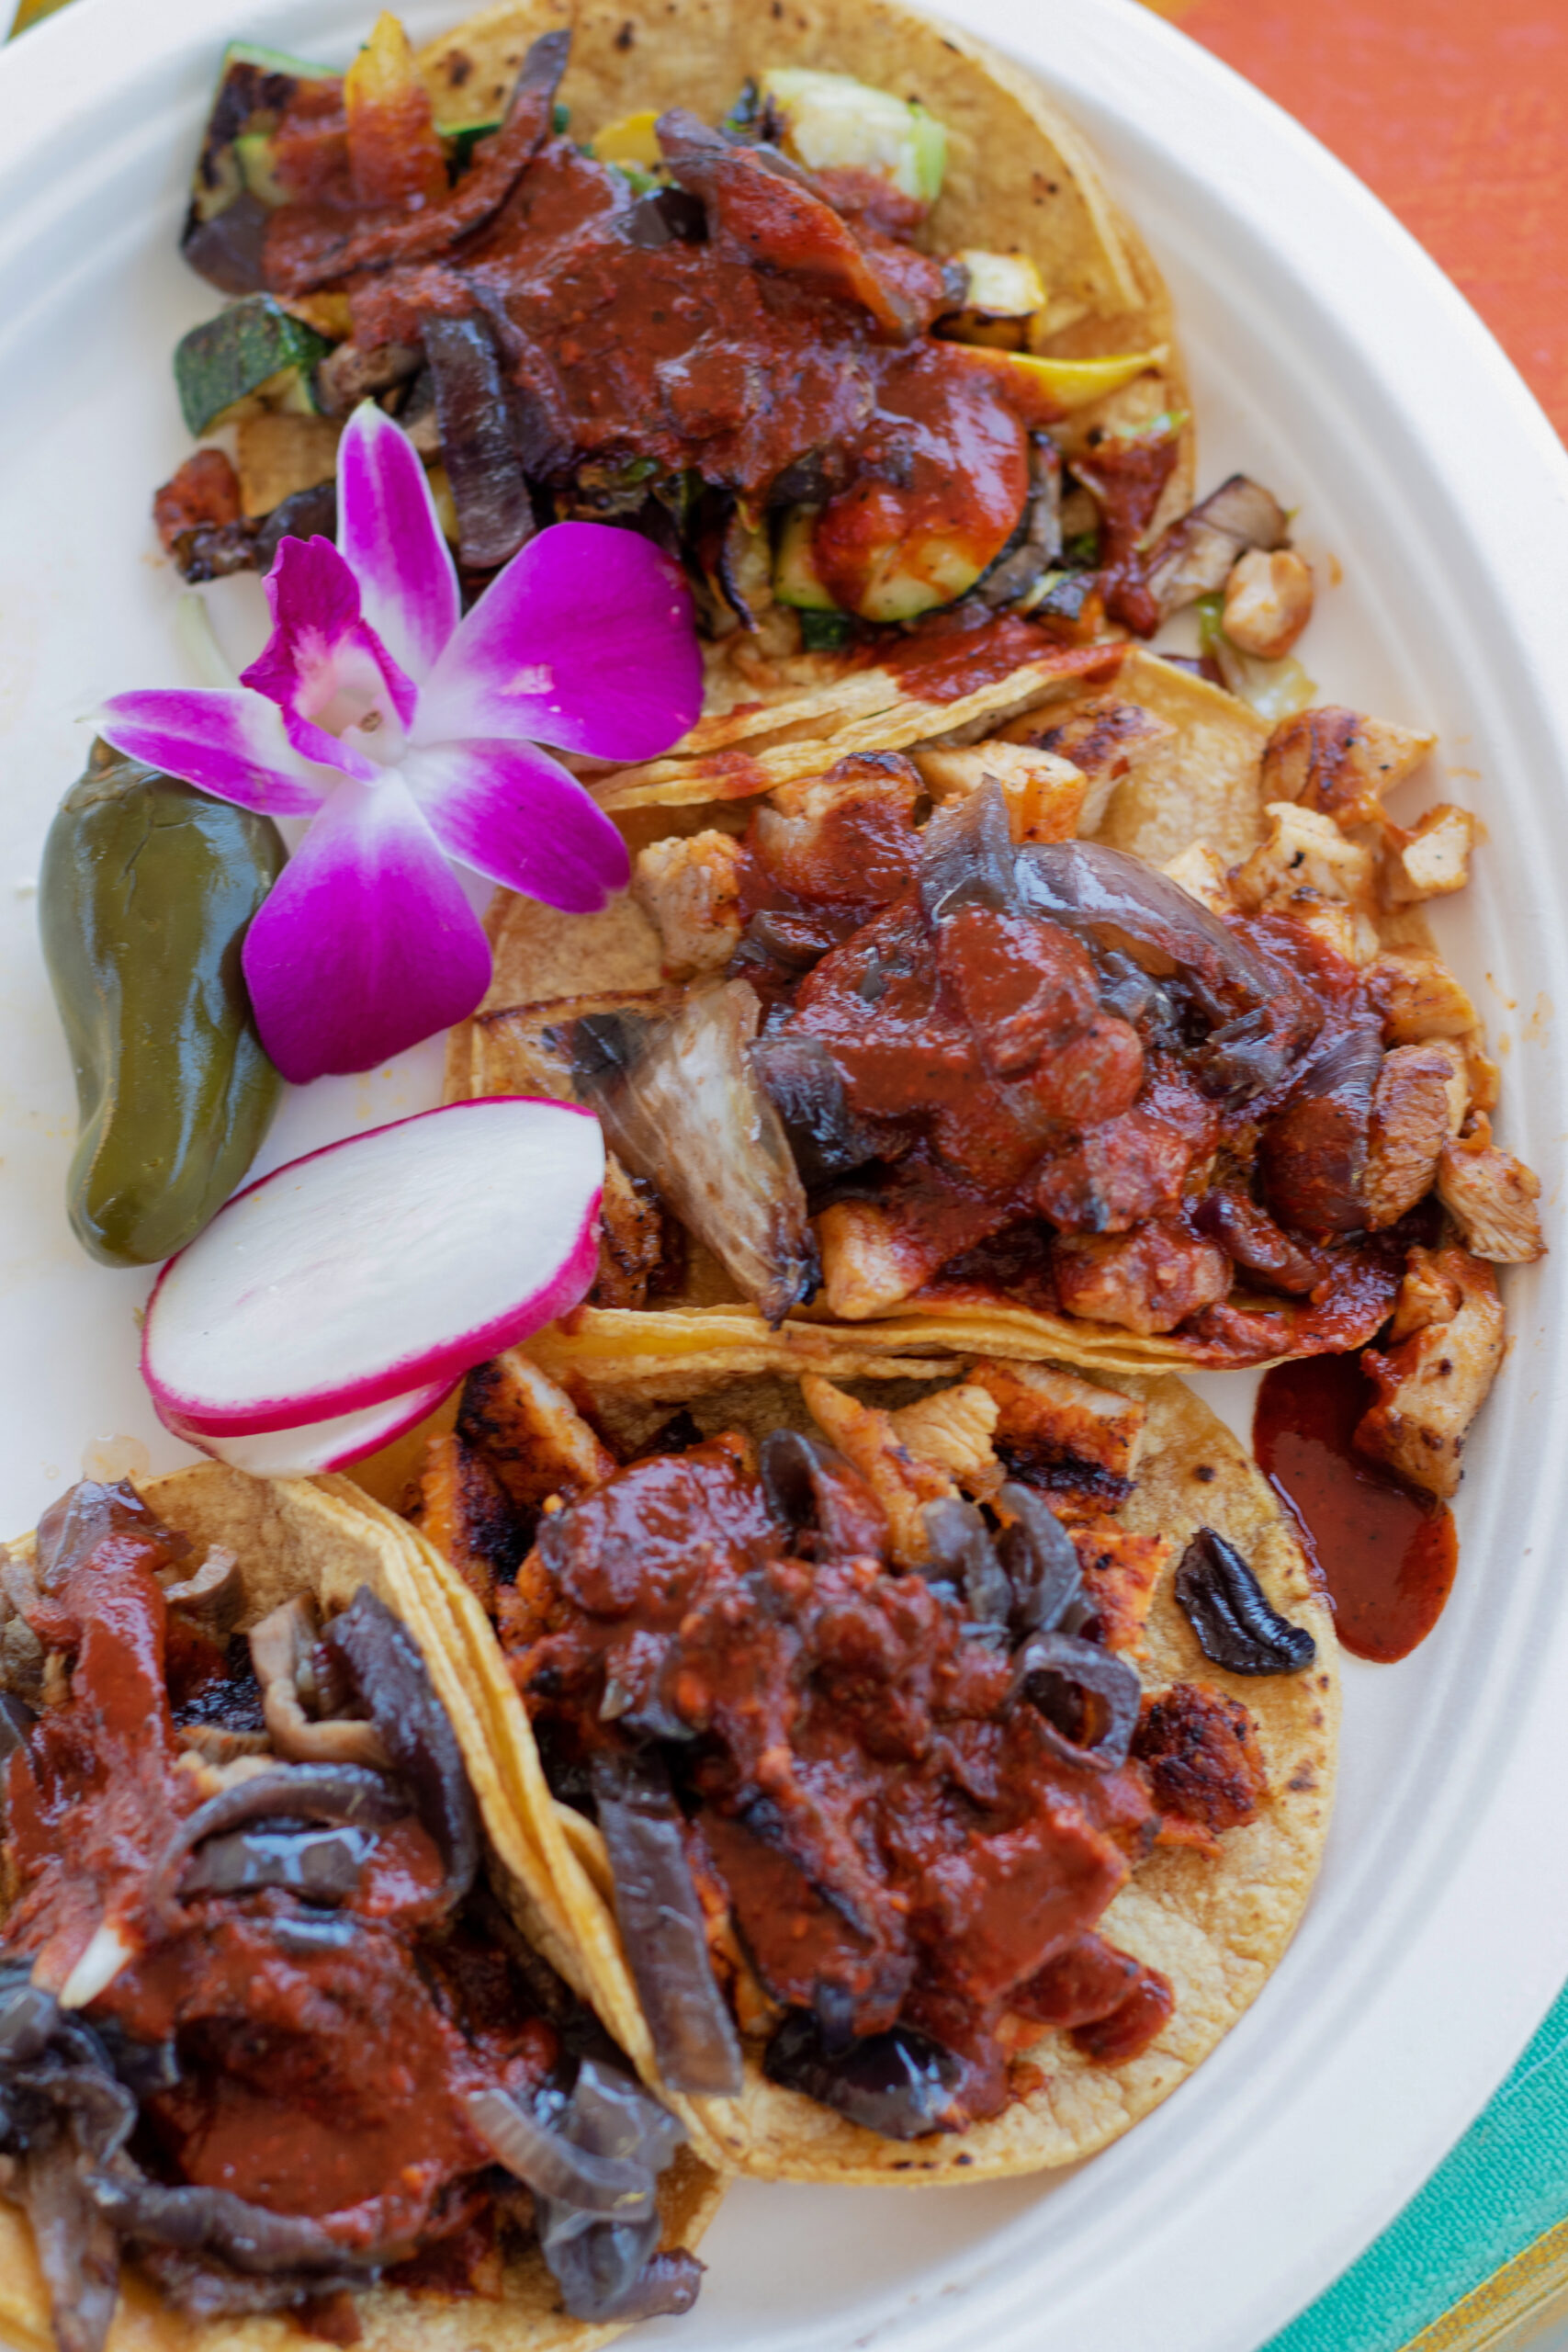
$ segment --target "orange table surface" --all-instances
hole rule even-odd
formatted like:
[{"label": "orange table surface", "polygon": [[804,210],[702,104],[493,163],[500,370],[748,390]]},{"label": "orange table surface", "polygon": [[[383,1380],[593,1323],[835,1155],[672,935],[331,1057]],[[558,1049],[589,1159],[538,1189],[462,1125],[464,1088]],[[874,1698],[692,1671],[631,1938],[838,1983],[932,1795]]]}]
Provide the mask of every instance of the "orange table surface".
[{"label": "orange table surface", "polygon": [[1467,296],[1524,375],[1556,426],[1568,439],[1568,0],[1151,0],[1151,4],[1292,113],[1382,198]]}]

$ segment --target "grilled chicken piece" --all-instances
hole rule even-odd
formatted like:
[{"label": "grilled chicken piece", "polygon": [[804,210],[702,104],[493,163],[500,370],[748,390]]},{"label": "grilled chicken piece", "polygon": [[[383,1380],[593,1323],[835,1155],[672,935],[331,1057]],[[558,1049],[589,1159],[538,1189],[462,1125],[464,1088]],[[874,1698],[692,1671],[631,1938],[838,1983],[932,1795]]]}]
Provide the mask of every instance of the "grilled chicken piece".
[{"label": "grilled chicken piece", "polygon": [[517,1519],[511,1503],[490,1465],[453,1431],[429,1440],[416,1503],[407,1515],[457,1572],[487,1610],[492,1606],[498,1570],[517,1565]]},{"label": "grilled chicken piece", "polygon": [[513,1504],[525,1513],[536,1512],[550,1497],[569,1499],[603,1482],[617,1466],[613,1457],[562,1390],[523,1353],[513,1350],[469,1373],[464,1386],[457,1430],[466,1445],[481,1452]]},{"label": "grilled chicken piece", "polygon": [[1067,762],[1087,780],[1088,791],[1077,816],[1077,831],[1085,837],[1098,831],[1113,790],[1169,741],[1175,731],[1170,725],[1137,705],[1105,696],[1088,699],[1055,724],[1049,723],[1041,711],[1026,712],[998,729],[994,740],[1025,744]]},{"label": "grilled chicken piece", "polygon": [[1463,1038],[1480,1026],[1475,1007],[1461,985],[1433,953],[1414,949],[1382,951],[1366,968],[1364,978],[1382,1014],[1385,1040],[1392,1045],[1423,1042],[1433,1037]]},{"label": "grilled chicken piece", "polygon": [[1077,1551],[1087,1597],[1100,1619],[1106,1645],[1112,1650],[1139,1649],[1156,1587],[1171,1548],[1160,1536],[1134,1533],[1101,1510],[1089,1510],[1080,1516],[1068,1502],[1058,1506]]},{"label": "grilled chicken piece", "polygon": [[1372,851],[1347,838],[1332,818],[1287,800],[1268,803],[1269,833],[1261,845],[1229,878],[1236,903],[1250,911],[1268,906],[1291,910],[1304,894],[1369,908],[1372,903],[1375,865]]},{"label": "grilled chicken piece", "polygon": [[903,1567],[919,1567],[930,1558],[930,1539],[921,1515],[927,1503],[957,1496],[956,1485],[944,1470],[921,1458],[900,1440],[889,1412],[863,1405],[817,1374],[807,1374],[801,1379],[801,1396],[817,1424],[864,1480],[887,1517],[893,1561]]},{"label": "grilled chicken piece", "polygon": [[1225,582],[1223,621],[1224,635],[1243,652],[1262,660],[1278,660],[1289,653],[1311,619],[1314,597],[1313,575],[1305,560],[1292,548],[1269,551],[1256,548],[1239,556]]},{"label": "grilled chicken piece", "polygon": [[[1449,1499],[1458,1488],[1466,1432],[1491,1388],[1504,1351],[1504,1316],[1492,1267],[1463,1250],[1451,1245],[1435,1252],[1413,1251],[1412,1273],[1419,1293],[1418,1312],[1433,1317],[1385,1351],[1366,1350],[1360,1359],[1378,1396],[1357,1427],[1355,1445],[1438,1498]],[[1438,1283],[1453,1301],[1451,1312],[1439,1317],[1432,1312]]]},{"label": "grilled chicken piece", "polygon": [[1468,1083],[1463,1057],[1456,1046],[1438,1040],[1398,1046],[1384,1055],[1372,1096],[1363,1189],[1369,1227],[1375,1229],[1393,1224],[1426,1195],[1437,1176],[1440,1156],[1461,1125],[1468,1102]]},{"label": "grilled chicken piece", "polygon": [[1450,804],[1441,804],[1423,814],[1412,832],[1392,834],[1387,844],[1383,877],[1384,899],[1391,907],[1416,903],[1461,889],[1469,879],[1469,859],[1475,834],[1475,820],[1470,812]]},{"label": "grilled chicken piece", "polygon": [[1244,475],[1234,475],[1169,526],[1149,557],[1147,577],[1162,619],[1223,587],[1243,552],[1250,548],[1269,550],[1282,547],[1289,532],[1288,517],[1270,492]]},{"label": "grilled chicken piece", "polygon": [[921,851],[913,814],[922,787],[915,768],[899,753],[854,754],[840,760],[821,775],[776,787],[756,809],[748,839],[765,871],[780,887],[811,899],[849,904],[886,903],[900,896],[915,876]]},{"label": "grilled chicken piece", "polygon": [[993,1443],[1000,1442],[1009,1467],[1022,1474],[1061,1469],[1069,1478],[1074,1468],[1082,1466],[1119,1483],[1132,1477],[1147,1414],[1144,1402],[1053,1366],[981,1359],[971,1367],[970,1382],[988,1391],[998,1408]]},{"label": "grilled chicken piece", "polygon": [[1468,1249],[1477,1258],[1498,1263],[1529,1263],[1544,1254],[1545,1247],[1537,1204],[1540,1189],[1540,1179],[1514,1156],[1491,1145],[1489,1122],[1482,1118],[1473,1136],[1444,1145],[1438,1169],[1437,1190]]},{"label": "grilled chicken piece", "polygon": [[740,845],[736,839],[718,831],[706,831],[683,838],[651,842],[637,854],[631,893],[660,934],[664,969],[672,978],[683,978],[723,968],[739,944],[742,930],[739,885]]},{"label": "grilled chicken piece", "polygon": [[644,1179],[632,1176],[614,1153],[607,1153],[602,1202],[599,1270],[589,1298],[592,1306],[636,1311],[645,1306],[650,1283],[664,1263],[667,1240],[666,1220],[655,1188]]},{"label": "grilled chicken piece", "polygon": [[1222,916],[1235,908],[1227,874],[1218,855],[1203,842],[1193,842],[1165,865],[1162,871],[1213,913]]},{"label": "grilled chicken piece", "polygon": [[998,1419],[998,1402],[983,1385],[963,1382],[891,1411],[887,1418],[896,1441],[919,1460],[945,1473],[971,1496],[989,1494],[1001,1483],[1002,1472],[991,1442]]},{"label": "grilled chicken piece", "polygon": [[1153,1220],[1122,1236],[1101,1238],[1080,1236],[1057,1240],[1052,1251],[1052,1270],[1063,1310],[1088,1320],[1116,1325],[1142,1334],[1167,1333],[1193,1314],[1224,1299],[1231,1284],[1232,1267],[1223,1250],[1173,1225]]},{"label": "grilled chicken piece", "polygon": [[989,740],[968,748],[927,750],[914,753],[914,762],[933,798],[939,801],[966,794],[989,778],[999,785],[1007,809],[1010,832],[1014,842],[1064,841],[1075,836],[1089,787],[1089,779],[1067,760],[1028,745]]},{"label": "grilled chicken piece", "polygon": [[1292,801],[1344,823],[1382,824],[1382,797],[1415,770],[1435,747],[1437,737],[1383,722],[1339,707],[1325,706],[1303,711],[1276,726],[1264,751],[1261,781],[1268,797]]}]

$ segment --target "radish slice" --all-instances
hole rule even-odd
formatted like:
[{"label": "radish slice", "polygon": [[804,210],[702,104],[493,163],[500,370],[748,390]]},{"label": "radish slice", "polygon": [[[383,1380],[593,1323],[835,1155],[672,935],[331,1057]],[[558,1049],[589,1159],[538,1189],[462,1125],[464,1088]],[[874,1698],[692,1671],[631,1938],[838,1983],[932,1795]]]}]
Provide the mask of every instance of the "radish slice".
[{"label": "radish slice", "polygon": [[448,1393],[448,1385],[442,1381],[371,1408],[298,1428],[247,1435],[213,1434],[174,1417],[164,1416],[174,1432],[217,1459],[257,1477],[309,1476],[337,1470],[384,1446],[425,1418]]},{"label": "radish slice", "polygon": [[504,1097],[452,1104],[345,1140],[282,1167],[236,1196],[161,1273],[143,1323],[142,1372],[162,1419],[206,1445],[210,1439],[309,1428],[442,1385],[576,1306],[592,1282],[597,1263],[597,1219],[604,1166],[603,1136],[592,1114],[560,1102]]}]

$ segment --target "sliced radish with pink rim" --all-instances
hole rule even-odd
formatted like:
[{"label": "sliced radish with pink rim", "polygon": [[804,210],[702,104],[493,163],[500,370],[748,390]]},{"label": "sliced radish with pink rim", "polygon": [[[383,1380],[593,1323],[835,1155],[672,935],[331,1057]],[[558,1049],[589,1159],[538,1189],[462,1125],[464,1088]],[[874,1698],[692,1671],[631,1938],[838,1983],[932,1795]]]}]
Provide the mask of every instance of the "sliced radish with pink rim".
[{"label": "sliced radish with pink rim", "polygon": [[198,1442],[303,1429],[453,1384],[464,1372],[570,1310],[584,1295],[596,1272],[598,1213],[604,1165],[603,1136],[592,1115],[567,1103],[522,1098],[490,1098],[450,1105],[342,1141],[279,1169],[236,1196],[163,1272],[149,1304],[143,1330],[142,1372],[162,1419]]},{"label": "sliced radish with pink rim", "polygon": [[450,1392],[445,1380],[375,1407],[300,1427],[247,1435],[224,1435],[199,1430],[194,1424],[164,1416],[175,1433],[214,1458],[257,1477],[309,1476],[341,1469],[388,1444],[423,1419]]}]

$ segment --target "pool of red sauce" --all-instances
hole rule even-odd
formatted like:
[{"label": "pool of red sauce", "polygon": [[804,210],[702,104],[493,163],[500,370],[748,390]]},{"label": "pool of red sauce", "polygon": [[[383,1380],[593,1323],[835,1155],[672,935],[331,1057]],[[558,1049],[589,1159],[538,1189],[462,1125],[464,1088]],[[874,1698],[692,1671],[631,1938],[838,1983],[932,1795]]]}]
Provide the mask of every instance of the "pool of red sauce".
[{"label": "pool of red sauce", "polygon": [[1253,1441],[1258,1464],[1300,1523],[1309,1554],[1333,1603],[1340,1642],[1358,1657],[1382,1664],[1404,1658],[1431,1632],[1447,1600],[1457,1565],[1457,1538],[1451,1513],[1354,1451],[1351,1438],[1373,1394],[1354,1355],[1323,1355],[1277,1365],[1264,1375],[1255,1409]]}]

